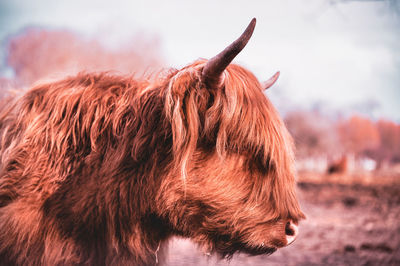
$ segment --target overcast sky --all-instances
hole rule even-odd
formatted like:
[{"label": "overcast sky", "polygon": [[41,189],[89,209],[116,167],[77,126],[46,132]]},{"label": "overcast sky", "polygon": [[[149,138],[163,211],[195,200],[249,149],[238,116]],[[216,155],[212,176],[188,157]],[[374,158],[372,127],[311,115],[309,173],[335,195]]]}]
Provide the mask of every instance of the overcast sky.
[{"label": "overcast sky", "polygon": [[[0,43],[3,47],[7,36],[17,33],[27,26],[37,26],[71,30],[90,37],[98,37],[108,44],[115,45],[128,40],[139,31],[156,36],[160,39],[168,65],[175,67],[181,67],[200,57],[209,58],[216,54],[242,33],[252,17],[257,17],[257,25],[253,36],[245,50],[235,60],[254,72],[260,80],[268,79],[278,69],[282,73],[276,87],[271,89],[271,94],[283,95],[289,105],[309,107],[317,103],[344,110],[353,109],[363,112],[375,118],[384,117],[400,121],[400,1],[303,0],[235,1],[230,0],[214,1],[210,0],[196,1],[172,0],[167,1],[77,0],[62,1],[46,0],[0,0]],[[4,61],[1,65],[0,73],[4,73]]]}]

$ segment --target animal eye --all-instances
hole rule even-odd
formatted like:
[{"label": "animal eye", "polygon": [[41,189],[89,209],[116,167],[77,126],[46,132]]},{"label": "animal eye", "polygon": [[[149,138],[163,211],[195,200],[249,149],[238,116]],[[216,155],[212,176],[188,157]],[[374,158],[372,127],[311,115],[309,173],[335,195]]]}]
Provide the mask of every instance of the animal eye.
[{"label": "animal eye", "polygon": [[248,164],[247,164],[250,171],[256,171],[264,175],[274,169],[274,164],[270,157],[268,156],[266,160],[265,157],[259,154],[255,156],[250,156],[248,160]]}]

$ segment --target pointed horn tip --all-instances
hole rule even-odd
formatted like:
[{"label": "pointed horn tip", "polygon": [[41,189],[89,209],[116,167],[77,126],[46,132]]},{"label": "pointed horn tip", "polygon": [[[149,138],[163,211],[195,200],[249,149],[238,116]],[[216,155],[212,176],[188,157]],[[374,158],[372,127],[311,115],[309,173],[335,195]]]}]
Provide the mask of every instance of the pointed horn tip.
[{"label": "pointed horn tip", "polygon": [[256,18],[253,18],[250,22],[246,30],[244,31],[248,31],[249,29],[250,33],[250,37],[253,32],[255,28],[256,24]]},{"label": "pointed horn tip", "polygon": [[280,75],[280,71],[277,71],[270,79],[265,82],[264,82],[263,86],[264,84],[264,90],[267,90],[269,88],[276,82]]}]

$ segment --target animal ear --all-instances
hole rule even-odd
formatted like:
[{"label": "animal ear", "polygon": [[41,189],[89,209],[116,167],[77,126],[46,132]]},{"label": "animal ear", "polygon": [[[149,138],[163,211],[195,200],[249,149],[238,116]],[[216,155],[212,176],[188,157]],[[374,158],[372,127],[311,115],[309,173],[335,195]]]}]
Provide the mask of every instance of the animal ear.
[{"label": "animal ear", "polygon": [[263,85],[264,90],[266,90],[270,87],[276,82],[280,75],[280,72],[279,71],[275,73],[271,78],[264,82],[263,82],[262,86]]},{"label": "animal ear", "polygon": [[256,24],[256,20],[257,19],[253,18],[246,29],[239,38],[217,55],[209,60],[206,64],[203,69],[201,78],[202,82],[208,86],[216,88],[219,87],[221,80],[221,75],[225,69],[247,44],[254,30]]}]

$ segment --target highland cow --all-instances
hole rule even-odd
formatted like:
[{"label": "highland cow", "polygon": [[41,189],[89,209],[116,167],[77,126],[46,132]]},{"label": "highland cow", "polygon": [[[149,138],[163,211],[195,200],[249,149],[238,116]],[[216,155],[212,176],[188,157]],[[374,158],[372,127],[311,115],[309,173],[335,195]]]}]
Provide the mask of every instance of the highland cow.
[{"label": "highland cow", "polygon": [[[277,112],[263,93],[264,88],[251,72],[231,62],[247,43],[255,27],[254,18],[243,34],[222,52],[210,60],[199,60],[179,70],[172,70],[152,82],[107,74],[82,74],[59,81],[34,87],[12,103],[2,107],[0,118],[0,264],[15,265],[154,265],[159,261],[168,239],[175,235],[191,239],[207,252],[230,258],[236,251],[251,254],[268,254],[291,243],[297,235],[297,224],[304,216],[300,209],[296,196],[293,163],[292,140]],[[277,78],[277,73],[265,85],[270,87]]]},{"label": "highland cow", "polygon": [[348,157],[345,155],[338,159],[333,161],[328,165],[327,172],[329,174],[336,174],[334,173],[341,174],[346,173],[348,170]]}]

